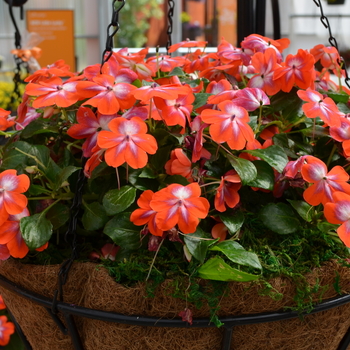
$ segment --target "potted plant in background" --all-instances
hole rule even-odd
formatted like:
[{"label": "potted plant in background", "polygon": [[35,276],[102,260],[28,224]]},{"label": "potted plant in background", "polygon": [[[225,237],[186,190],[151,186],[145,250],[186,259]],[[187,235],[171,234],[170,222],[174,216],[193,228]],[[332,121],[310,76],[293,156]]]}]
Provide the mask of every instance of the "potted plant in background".
[{"label": "potted plant in background", "polygon": [[[349,90],[331,80],[330,71],[340,78],[343,74],[336,50],[319,45],[309,51],[301,49],[283,59],[282,53],[289,43],[288,39],[274,40],[257,35],[249,35],[238,49],[222,39],[216,53],[205,54],[205,42],[185,41],[170,47],[170,53],[187,46],[188,55],[175,57],[160,54],[147,58],[147,48],[131,55],[126,48],[114,53],[104,65],[96,64],[75,74],[61,60],[38,71],[26,79],[28,84],[16,117],[1,109],[1,133],[7,142],[1,148],[0,199],[0,236],[1,274],[17,284],[51,298],[56,294],[59,265],[78,250],[79,255],[69,271],[67,283],[63,287],[63,300],[72,304],[119,313],[167,318],[180,317],[190,325],[194,318],[208,316],[219,326],[223,315],[255,313],[290,308],[310,311],[315,303],[349,291],[349,218],[350,189],[348,172],[349,142]],[[158,330],[113,324],[77,318],[76,323],[86,349],[121,346],[135,349],[162,346],[167,349],[211,349],[220,347],[221,329],[165,329],[167,336],[159,335]],[[282,349],[286,340],[294,348],[313,348],[318,340],[326,349],[333,349],[340,340],[324,332],[323,325],[334,319],[339,333],[344,333],[349,325],[349,309],[318,317],[310,323],[294,320],[291,328],[303,337],[287,336],[284,322],[248,330],[243,325],[233,339],[235,348],[259,348],[259,334],[273,334],[270,346],[264,343],[264,349]],[[0,287],[1,293],[34,349],[72,349],[70,339],[60,332],[52,319],[46,319],[47,311]],[[321,327],[316,339],[308,337],[316,322]],[[323,67],[320,73],[313,68],[319,59]],[[77,193],[82,195],[80,212],[76,204]],[[81,182],[81,168],[87,181]]]}]

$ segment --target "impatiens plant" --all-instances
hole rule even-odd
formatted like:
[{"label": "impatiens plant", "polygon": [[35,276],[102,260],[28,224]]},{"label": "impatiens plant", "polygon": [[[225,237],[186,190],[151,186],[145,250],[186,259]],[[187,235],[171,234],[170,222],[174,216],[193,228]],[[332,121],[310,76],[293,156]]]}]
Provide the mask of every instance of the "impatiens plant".
[{"label": "impatiens plant", "polygon": [[[113,260],[116,264],[147,256],[149,263],[148,279],[160,253],[181,266],[180,271],[187,275],[222,281],[251,281],[280,270],[280,265],[294,266],[302,253],[307,257],[299,263],[311,268],[330,258],[346,257],[346,247],[350,247],[350,187],[349,183],[350,131],[349,90],[340,84],[344,71],[335,49],[321,45],[283,57],[283,51],[290,44],[288,39],[274,40],[254,34],[244,39],[239,49],[223,39],[215,53],[205,53],[206,42],[186,41],[173,45],[168,54],[149,57],[147,48],[131,54],[126,48],[114,53],[103,66],[97,64],[73,74],[62,60],[42,69],[26,79],[27,84],[23,101],[15,115],[0,109],[0,128],[4,143],[1,147],[0,200],[0,258],[24,258],[28,261],[61,262],[70,252],[70,212],[79,192],[83,195],[74,233],[81,259]],[[189,49],[184,56],[171,56],[180,47]],[[84,172],[86,183],[76,187],[80,171]],[[323,69],[317,72],[314,64],[319,61]],[[314,258],[313,249],[318,250],[318,258]],[[161,265],[153,273],[160,273]]]}]

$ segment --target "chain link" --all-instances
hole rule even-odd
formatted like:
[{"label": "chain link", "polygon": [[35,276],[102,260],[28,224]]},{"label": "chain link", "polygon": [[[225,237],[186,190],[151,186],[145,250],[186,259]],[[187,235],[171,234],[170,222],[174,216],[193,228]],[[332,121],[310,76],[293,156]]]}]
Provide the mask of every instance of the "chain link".
[{"label": "chain link", "polygon": [[[329,38],[328,40],[331,46],[335,47],[339,53],[338,45],[336,39],[333,35],[332,33],[330,24],[328,19],[325,14],[324,14],[322,5],[321,0],[313,0],[316,5],[320,8],[320,14],[321,12],[320,20],[326,29],[328,29],[329,34]],[[340,56],[340,60],[339,58],[338,63],[344,70],[345,76],[345,82],[349,89],[350,87],[350,79],[347,70],[346,64],[343,58],[343,57]]]},{"label": "chain link", "polygon": [[[112,7],[113,9],[111,23],[108,25],[107,30],[107,34],[106,45],[105,49],[102,54],[102,59],[100,71],[101,75],[102,73],[102,68],[105,63],[109,60],[113,53],[113,46],[114,48],[113,41],[114,35],[117,33],[120,27],[119,22],[119,13],[124,6],[125,4],[125,0],[113,0]],[[116,1],[121,2],[120,6],[116,9],[115,3],[118,2]],[[114,27],[114,28],[110,34],[110,32],[112,27]]]},{"label": "chain link", "polygon": [[168,55],[169,48],[172,44],[172,40],[173,24],[173,19],[174,9],[175,5],[173,0],[168,0],[168,25],[167,34],[168,38],[166,46],[167,53]]},{"label": "chain link", "polygon": [[52,313],[57,314],[57,309],[56,307],[58,300],[63,301],[63,286],[67,280],[69,271],[74,260],[76,260],[79,256],[77,244],[77,236],[76,232],[78,219],[80,213],[82,201],[83,188],[86,182],[86,178],[84,174],[84,169],[87,158],[82,157],[82,168],[79,172],[72,204],[70,208],[70,216],[67,230],[65,234],[65,241],[70,244],[71,250],[71,257],[64,262],[61,266],[58,275],[58,287],[55,291],[52,305],[51,309]]}]

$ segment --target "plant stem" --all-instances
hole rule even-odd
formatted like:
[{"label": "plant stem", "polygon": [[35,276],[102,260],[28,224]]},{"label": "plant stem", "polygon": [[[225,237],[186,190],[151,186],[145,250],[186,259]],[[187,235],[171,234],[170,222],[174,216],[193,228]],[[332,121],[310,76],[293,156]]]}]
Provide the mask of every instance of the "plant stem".
[{"label": "plant stem", "polygon": [[152,262],[149,269],[146,279],[146,281],[149,279],[151,272],[152,269],[156,259],[158,253],[164,241],[164,240],[163,238],[159,245],[152,260]]},{"label": "plant stem", "polygon": [[330,153],[326,163],[328,169],[330,162],[331,164],[331,161],[335,152],[335,151],[337,148],[336,144],[334,144],[332,149]]},{"label": "plant stem", "polygon": [[15,146],[15,150],[35,160],[39,166],[40,165],[42,168],[46,169],[45,165],[38,160],[38,158],[23,151],[16,147]]}]

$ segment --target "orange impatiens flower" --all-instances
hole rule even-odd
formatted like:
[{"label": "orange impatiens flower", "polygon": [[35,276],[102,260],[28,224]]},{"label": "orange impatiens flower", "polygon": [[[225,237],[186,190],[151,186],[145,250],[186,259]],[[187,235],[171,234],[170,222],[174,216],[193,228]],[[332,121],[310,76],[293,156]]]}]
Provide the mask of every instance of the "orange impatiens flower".
[{"label": "orange impatiens flower", "polygon": [[146,166],[148,159],[147,153],[154,154],[157,149],[157,143],[154,137],[148,134],[147,133],[147,124],[138,117],[134,117],[129,120],[119,117],[110,122],[108,126],[111,131],[107,131],[103,130],[99,132],[97,142],[98,146],[102,148],[107,149],[105,153],[105,160],[108,165],[115,167],[119,166],[126,162],[130,166],[135,169]]},{"label": "orange impatiens flower", "polygon": [[220,143],[227,142],[231,149],[236,150],[242,150],[245,146],[247,141],[254,141],[254,133],[248,123],[250,121],[248,113],[245,109],[234,104],[234,102],[229,101],[225,101],[218,104],[220,111],[207,109],[202,111],[201,117],[204,122],[210,124],[209,132],[214,141]]},{"label": "orange impatiens flower", "polygon": [[316,157],[310,156],[306,156],[304,160],[306,164],[302,165],[301,170],[301,174],[304,180],[313,184],[305,190],[303,194],[305,201],[314,206],[321,204],[325,205],[328,202],[334,202],[333,196],[334,192],[341,191],[350,194],[350,184],[346,183],[349,181],[349,176],[341,166],[334,166],[331,171],[327,172],[327,168],[326,164]]},{"label": "orange impatiens flower", "polygon": [[308,103],[303,104],[302,108],[305,114],[309,118],[313,118],[320,117],[327,125],[331,126],[335,126],[339,127],[341,123],[341,118],[344,114],[340,112],[337,106],[333,100],[328,97],[324,97],[318,92],[311,89],[307,89],[306,91],[299,90],[297,93],[300,98]]},{"label": "orange impatiens flower", "polygon": [[214,201],[215,209],[221,212],[226,211],[225,203],[229,208],[234,208],[238,204],[240,200],[240,195],[239,197],[238,191],[241,187],[241,180],[238,174],[234,170],[230,170],[223,176],[221,180],[220,185],[216,191],[215,199]]},{"label": "orange impatiens flower", "polygon": [[129,83],[122,82],[118,82],[117,78],[111,75],[103,74],[93,77],[92,81],[82,81],[77,84],[78,93],[85,98],[90,98],[83,105],[90,105],[97,108],[101,114],[109,115],[117,113],[121,109],[126,109],[130,108],[135,104],[135,100],[131,94],[131,92],[137,88]]},{"label": "orange impatiens flower", "polygon": [[205,47],[206,46],[208,42],[206,41],[195,41],[187,39],[187,40],[181,42],[170,46],[169,50],[167,51],[170,53],[174,52],[180,48],[182,47],[185,48],[201,47]]},{"label": "orange impatiens flower", "polygon": [[26,94],[30,96],[38,96],[33,102],[33,108],[39,108],[56,105],[63,108],[68,107],[72,105],[77,102],[80,98],[76,90],[77,81],[69,81],[65,82],[59,77],[55,76],[43,81],[38,81],[38,83],[29,83],[26,87]]},{"label": "orange impatiens flower", "polygon": [[7,111],[1,108],[0,109],[0,130],[3,131],[7,130],[9,128],[15,124],[14,120],[10,119],[9,120],[10,115],[10,111]]},{"label": "orange impatiens flower", "polygon": [[335,140],[341,142],[342,142],[342,146],[343,148],[344,154],[346,157],[350,157],[350,121],[349,119],[345,117],[341,117],[340,120],[340,126],[331,126],[329,129],[330,136]]},{"label": "orange impatiens flower", "polygon": [[8,344],[10,340],[10,336],[15,332],[15,327],[13,323],[12,322],[8,322],[8,320],[6,316],[0,316],[0,346],[4,346]]},{"label": "orange impatiens flower", "polygon": [[150,203],[153,197],[154,192],[150,190],[147,190],[142,193],[140,197],[137,201],[137,203],[140,208],[135,210],[130,217],[130,221],[134,223],[135,225],[139,226],[147,224],[149,230],[153,235],[158,236],[163,236],[163,231],[157,227],[155,219],[156,215],[156,211],[155,211],[150,207]]},{"label": "orange impatiens flower", "polygon": [[219,242],[225,241],[228,233],[228,229],[225,225],[224,223],[217,223],[212,227],[211,234],[214,239],[219,239]]},{"label": "orange impatiens flower", "polygon": [[252,57],[251,63],[255,69],[256,74],[250,79],[248,83],[248,87],[255,88],[259,88],[269,95],[273,95],[277,93],[281,89],[281,85],[279,81],[274,79],[274,71],[277,65],[277,59],[275,50],[269,47],[264,53],[260,52],[255,53]]},{"label": "orange impatiens flower", "polygon": [[340,238],[347,247],[350,247],[350,195],[342,192],[333,192],[333,199],[334,203],[330,202],[326,203],[324,209],[324,214],[328,222],[334,224],[340,224],[342,225],[336,230]]},{"label": "orange impatiens flower", "polygon": [[182,149],[178,148],[171,152],[171,156],[170,160],[166,162],[165,167],[166,173],[170,175],[180,175],[192,182],[193,181],[192,174],[192,170],[191,166],[192,164],[190,160],[186,155]]},{"label": "orange impatiens flower", "polygon": [[156,217],[156,224],[159,229],[166,231],[178,225],[179,229],[184,233],[194,233],[199,223],[199,219],[207,217],[210,205],[207,199],[200,197],[201,193],[201,190],[197,182],[184,186],[177,184],[172,184],[165,188],[155,193],[150,203],[150,207],[157,212]]},{"label": "orange impatiens flower", "polygon": [[8,219],[9,215],[15,215],[21,213],[27,205],[28,201],[26,196],[22,194],[28,190],[30,183],[28,176],[24,174],[17,176],[17,171],[12,169],[3,171],[0,175],[0,225],[4,223]]},{"label": "orange impatiens flower", "polygon": [[299,49],[296,55],[289,54],[286,58],[285,62],[281,63],[281,66],[275,68],[274,78],[277,82],[281,84],[281,90],[285,92],[290,92],[294,85],[296,85],[302,89],[306,89],[309,88],[314,89],[314,83],[316,75],[314,65],[314,57],[309,53],[305,50]]}]

